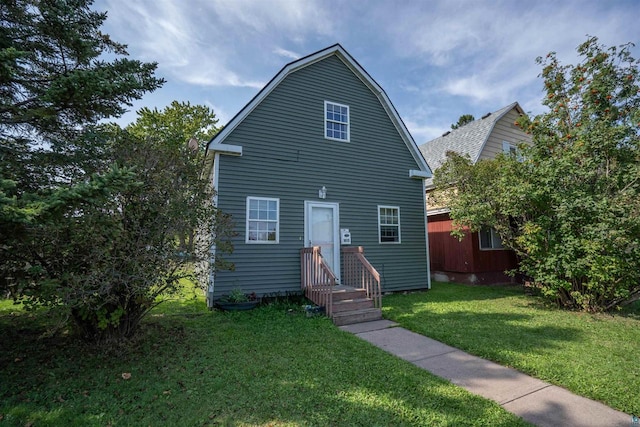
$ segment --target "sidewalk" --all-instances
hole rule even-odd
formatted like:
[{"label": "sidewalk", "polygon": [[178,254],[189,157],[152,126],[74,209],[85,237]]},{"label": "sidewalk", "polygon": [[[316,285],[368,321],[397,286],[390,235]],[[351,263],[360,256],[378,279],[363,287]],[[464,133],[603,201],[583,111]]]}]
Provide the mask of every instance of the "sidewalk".
[{"label": "sidewalk", "polygon": [[528,376],[517,371],[469,354],[440,342],[407,330],[388,320],[381,320],[372,322],[341,326],[340,329],[350,332],[384,350],[412,363],[473,393],[495,401],[508,411],[535,425],[543,427],[570,426],[591,426],[598,427],[611,426],[632,427],[632,416],[615,410],[600,403],[574,394],[562,388]]}]

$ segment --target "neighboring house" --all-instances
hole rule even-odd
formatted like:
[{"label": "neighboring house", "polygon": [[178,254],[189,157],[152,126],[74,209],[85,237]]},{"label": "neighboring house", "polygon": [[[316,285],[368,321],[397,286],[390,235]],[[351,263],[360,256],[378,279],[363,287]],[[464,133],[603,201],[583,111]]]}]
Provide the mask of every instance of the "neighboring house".
[{"label": "neighboring house", "polygon": [[[469,233],[460,241],[451,235],[452,223],[447,206],[436,206],[429,201],[429,192],[434,189],[430,178],[427,182],[427,207],[429,244],[431,275],[434,280],[490,284],[512,282],[512,278],[503,272],[517,267],[517,260],[514,252],[503,248],[499,236],[491,229],[484,229],[477,233]],[[517,147],[521,142],[530,143],[531,137],[517,127],[515,122],[524,112],[517,102],[514,103],[454,130],[420,146],[420,150],[430,166],[436,171],[446,160],[446,152],[451,151],[468,156],[474,164],[480,160],[494,158],[500,153],[510,153],[517,155]]]},{"label": "neighboring house", "polygon": [[429,288],[429,280],[424,179],[431,177],[431,171],[394,107],[383,90],[371,77],[340,45],[336,44],[286,65],[208,144],[208,158],[215,195],[214,205],[234,218],[237,235],[233,240],[234,252],[224,257],[235,264],[235,271],[217,271],[210,280],[209,303],[236,288],[262,295],[301,291],[301,281],[309,272],[301,271],[302,248],[321,247],[322,264],[333,272],[337,283],[346,283],[345,271],[349,266],[342,249],[363,247],[366,258],[378,273],[383,291]]}]

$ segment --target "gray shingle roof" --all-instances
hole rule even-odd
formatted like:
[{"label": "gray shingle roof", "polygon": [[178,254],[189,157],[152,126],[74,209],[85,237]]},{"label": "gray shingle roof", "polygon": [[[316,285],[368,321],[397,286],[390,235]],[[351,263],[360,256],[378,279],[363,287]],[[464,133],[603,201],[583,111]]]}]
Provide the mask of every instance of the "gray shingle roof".
[{"label": "gray shingle roof", "polygon": [[477,162],[484,146],[498,120],[512,109],[517,107],[521,113],[523,111],[517,102],[515,102],[490,114],[467,124],[459,128],[446,133],[442,136],[420,145],[419,148],[425,159],[432,170],[436,170],[443,164],[446,159],[446,151],[453,151],[462,155],[468,155],[473,163]]}]

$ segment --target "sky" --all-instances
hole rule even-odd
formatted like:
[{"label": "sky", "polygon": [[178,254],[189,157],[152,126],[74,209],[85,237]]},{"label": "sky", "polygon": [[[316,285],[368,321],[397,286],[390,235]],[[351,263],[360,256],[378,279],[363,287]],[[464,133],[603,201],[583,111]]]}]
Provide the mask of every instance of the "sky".
[{"label": "sky", "polygon": [[[442,134],[465,113],[479,117],[516,101],[530,114],[543,114],[541,68],[534,59],[554,50],[562,64],[575,64],[579,60],[575,49],[590,36],[597,36],[601,45],[616,46],[630,42],[640,44],[640,0],[493,0],[196,0],[97,0],[92,8],[109,13],[102,29],[114,40],[127,45],[130,58],[158,63],[157,75],[166,79],[166,85],[137,102],[118,122],[123,125],[136,119],[135,111],[144,106],[161,110],[174,100],[210,106],[224,125],[287,63],[337,43],[342,45],[385,91],[418,144],[426,142]],[[640,45],[632,49],[633,57],[640,58]]]}]

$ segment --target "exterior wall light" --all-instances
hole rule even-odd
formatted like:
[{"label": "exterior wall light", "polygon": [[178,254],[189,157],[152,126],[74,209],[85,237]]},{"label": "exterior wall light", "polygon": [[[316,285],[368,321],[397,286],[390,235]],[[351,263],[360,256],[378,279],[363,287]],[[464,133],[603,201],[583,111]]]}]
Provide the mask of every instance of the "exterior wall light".
[{"label": "exterior wall light", "polygon": [[321,199],[326,199],[327,190],[325,186],[323,186],[318,192],[318,197]]}]

